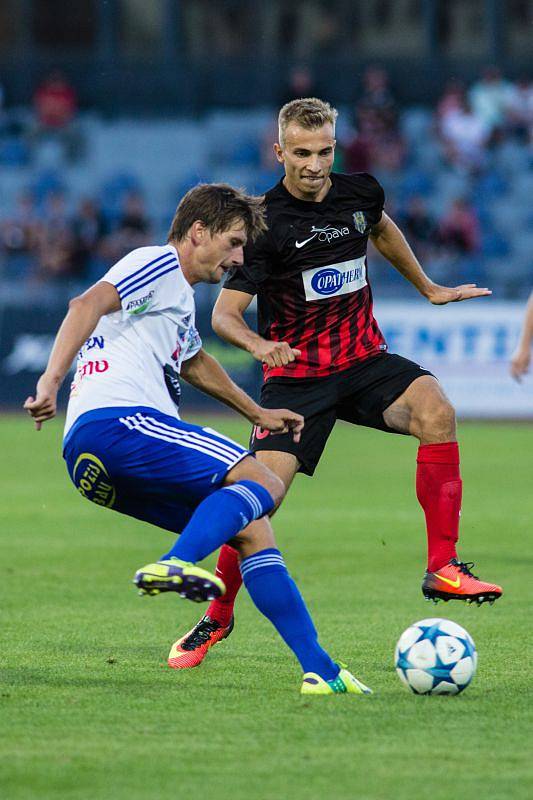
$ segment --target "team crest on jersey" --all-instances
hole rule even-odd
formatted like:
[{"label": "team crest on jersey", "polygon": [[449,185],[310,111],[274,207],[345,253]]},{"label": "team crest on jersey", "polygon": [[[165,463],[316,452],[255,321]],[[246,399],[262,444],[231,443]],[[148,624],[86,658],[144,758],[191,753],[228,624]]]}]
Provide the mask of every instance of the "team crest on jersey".
[{"label": "team crest on jersey", "polygon": [[367,227],[367,221],[365,213],[361,211],[355,211],[352,216],[353,216],[353,220],[356,231],[361,234],[365,234]]}]

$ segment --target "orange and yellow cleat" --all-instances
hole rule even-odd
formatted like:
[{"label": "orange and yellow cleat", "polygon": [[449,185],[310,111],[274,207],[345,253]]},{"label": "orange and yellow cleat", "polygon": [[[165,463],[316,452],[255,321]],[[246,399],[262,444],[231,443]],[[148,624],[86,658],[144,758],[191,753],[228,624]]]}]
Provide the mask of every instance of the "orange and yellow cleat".
[{"label": "orange and yellow cleat", "polygon": [[475,564],[471,562],[461,562],[454,558],[438,571],[426,573],[422,586],[422,591],[426,599],[436,602],[441,599],[445,601],[453,599],[464,600],[470,602],[475,602],[479,605],[485,602],[492,603],[500,597],[503,592],[501,587],[497,585],[480,581],[477,577],[472,574],[471,569]]},{"label": "orange and yellow cleat", "polygon": [[183,669],[196,667],[203,661],[210,647],[229,636],[234,626],[233,616],[228,626],[223,626],[215,620],[206,615],[191,630],[173,644],[169,654],[167,664],[174,669]]}]

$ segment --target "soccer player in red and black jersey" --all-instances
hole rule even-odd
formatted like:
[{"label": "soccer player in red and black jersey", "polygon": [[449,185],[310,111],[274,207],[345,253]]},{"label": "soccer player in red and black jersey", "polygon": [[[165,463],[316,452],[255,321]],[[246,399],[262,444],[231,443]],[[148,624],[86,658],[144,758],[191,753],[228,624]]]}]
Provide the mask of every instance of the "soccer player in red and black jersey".
[{"label": "soccer player in red and black jersey", "polygon": [[[287,103],[279,114],[279,142],[274,147],[277,158],[285,167],[285,177],[265,195],[268,232],[245,251],[245,264],[230,275],[213,311],[213,328],[223,339],[244,349],[264,365],[261,405],[267,408],[286,407],[305,415],[305,428],[297,444],[289,434],[272,436],[266,431],[254,428],[251,446],[259,460],[281,477],[288,489],[297,471],[312,476],[336,419],[389,432],[414,435],[419,441],[416,482],[417,496],[427,518],[428,566],[421,590],[428,599],[493,601],[502,595],[501,587],[478,580],[456,554],[462,489],[454,410],[435,377],[417,364],[387,351],[387,345],[373,315],[372,294],[368,279],[366,253],[369,236],[380,253],[430,302],[437,305],[490,295],[490,290],[471,284],[450,288],[435,284],[427,277],[398,227],[384,211],[384,191],[376,179],[367,174],[346,175],[331,173],[335,146],[334,130],[337,113],[330,105],[313,97]],[[234,598],[241,584],[237,553],[225,544],[216,569],[228,588],[225,596],[213,602],[199,624],[173,645],[168,664],[179,669],[200,663],[209,647],[232,632]],[[242,316],[255,295],[258,303],[258,334],[251,330]]]}]

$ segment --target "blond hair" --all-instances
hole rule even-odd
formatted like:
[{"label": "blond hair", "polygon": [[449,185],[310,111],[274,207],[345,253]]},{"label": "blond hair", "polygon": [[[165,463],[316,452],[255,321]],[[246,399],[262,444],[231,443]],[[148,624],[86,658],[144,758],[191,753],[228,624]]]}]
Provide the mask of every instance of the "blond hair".
[{"label": "blond hair", "polygon": [[279,138],[279,142],[282,146],[286,130],[289,123],[294,122],[304,129],[312,130],[320,128],[327,123],[331,123],[334,129],[338,114],[337,110],[327,102],[314,97],[295,99],[285,104],[281,109],[278,116]]}]

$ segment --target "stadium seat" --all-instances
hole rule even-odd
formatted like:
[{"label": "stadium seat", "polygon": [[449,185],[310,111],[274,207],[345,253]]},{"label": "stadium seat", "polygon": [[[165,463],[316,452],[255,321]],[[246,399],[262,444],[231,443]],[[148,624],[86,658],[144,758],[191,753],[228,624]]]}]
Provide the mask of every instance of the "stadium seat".
[{"label": "stadium seat", "polygon": [[29,149],[25,143],[21,138],[9,137],[0,143],[0,164],[10,167],[18,167],[27,165],[30,161],[30,153]]},{"label": "stadium seat", "polygon": [[414,169],[404,175],[399,187],[400,194],[405,198],[411,197],[415,195],[420,195],[427,198],[433,188],[433,182],[430,176],[424,171]]},{"label": "stadium seat", "polygon": [[58,173],[54,171],[46,171],[39,174],[33,184],[32,187],[37,203],[41,204],[50,193],[65,191],[66,187],[64,180],[60,177]]}]

